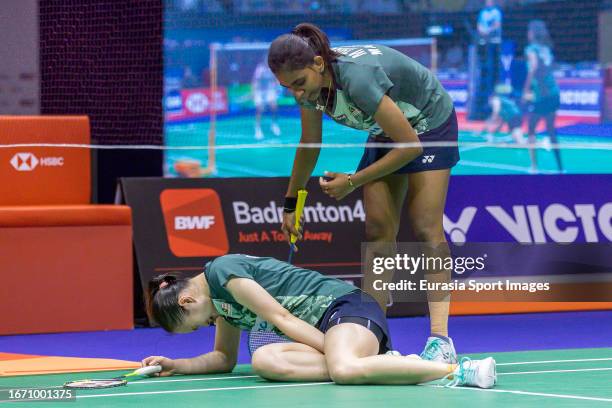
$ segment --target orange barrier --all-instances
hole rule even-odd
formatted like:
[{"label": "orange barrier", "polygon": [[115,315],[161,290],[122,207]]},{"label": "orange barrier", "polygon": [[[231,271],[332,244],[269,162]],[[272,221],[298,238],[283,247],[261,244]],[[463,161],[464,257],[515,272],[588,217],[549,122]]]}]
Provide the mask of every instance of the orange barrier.
[{"label": "orange barrier", "polygon": [[[131,211],[127,206],[103,205],[91,205],[91,150],[86,148],[50,147],[12,147],[0,149],[0,269],[0,309],[5,311],[0,322],[0,334],[17,334],[95,330],[128,329],[133,327],[133,277]],[[88,117],[61,116],[24,117],[0,116],[0,139],[4,144],[51,143],[90,144],[90,138]]]},{"label": "orange barrier", "polygon": [[65,373],[118,370],[132,370],[140,367],[140,363],[128,361],[111,359],[87,358],[65,357],[42,356],[4,353],[0,353],[0,376],[8,376],[31,375]]},{"label": "orange barrier", "polygon": [[[66,204],[89,204],[91,196],[91,168],[90,149],[85,148],[36,147],[0,148],[0,174],[2,178],[0,185],[0,205],[43,205]],[[0,116],[0,139],[3,144],[27,144],[31,143],[70,144],[90,144],[89,118],[83,116]]]},{"label": "orange barrier", "polygon": [[[450,311],[452,315],[502,314],[540,312],[578,311],[583,310],[612,310],[612,302],[608,301],[612,296],[612,282],[598,282],[551,283],[548,291],[539,293],[491,291],[478,293],[457,291],[452,291]],[[593,301],[576,301],[589,299]],[[568,301],[558,301],[564,299]]]}]

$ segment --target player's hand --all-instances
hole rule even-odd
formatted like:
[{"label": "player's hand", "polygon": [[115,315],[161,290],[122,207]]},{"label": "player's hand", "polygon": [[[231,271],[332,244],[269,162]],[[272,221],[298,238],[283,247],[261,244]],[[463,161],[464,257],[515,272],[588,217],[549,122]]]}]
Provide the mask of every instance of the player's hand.
[{"label": "player's hand", "polygon": [[159,376],[170,376],[174,374],[176,370],[176,365],[174,360],[161,356],[151,356],[143,359],[141,363],[143,367],[155,365],[159,365],[162,367],[162,371],[154,375]]},{"label": "player's hand", "polygon": [[523,101],[528,102],[533,101],[535,98],[535,96],[533,92],[527,92],[523,94],[523,98],[522,96]]},{"label": "player's hand", "polygon": [[319,179],[319,183],[324,193],[333,198],[340,200],[346,196],[350,193],[356,189],[350,185],[348,175],[344,173],[337,173],[325,171],[324,174],[325,178],[321,177]]},{"label": "player's hand", "polygon": [[[302,239],[301,227],[299,230],[295,228],[295,211],[290,213],[283,212],[283,221],[281,227],[281,229],[284,234],[287,241],[289,245],[291,245],[290,236],[291,234],[297,237],[298,241]],[[297,246],[294,247],[295,251],[297,252]],[[300,224],[303,220],[303,216],[302,215],[302,220],[300,220]]]}]

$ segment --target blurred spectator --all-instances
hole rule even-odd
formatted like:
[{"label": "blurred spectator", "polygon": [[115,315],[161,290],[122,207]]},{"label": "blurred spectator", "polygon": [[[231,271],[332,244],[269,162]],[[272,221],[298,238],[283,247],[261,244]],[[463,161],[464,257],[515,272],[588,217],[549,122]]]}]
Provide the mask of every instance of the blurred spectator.
[{"label": "blurred spectator", "polygon": [[486,0],[484,8],[479,12],[477,20],[477,28],[479,48],[480,64],[482,79],[481,89],[486,98],[493,93],[494,86],[498,79],[500,67],[500,51],[502,39],[502,21],[503,17],[501,9],[497,6],[495,0]]},{"label": "blurred spectator", "polygon": [[480,45],[491,44],[500,44],[502,39],[502,23],[503,15],[501,9],[496,4],[495,0],[486,0],[484,8],[479,13],[477,21],[477,28],[480,38]]}]

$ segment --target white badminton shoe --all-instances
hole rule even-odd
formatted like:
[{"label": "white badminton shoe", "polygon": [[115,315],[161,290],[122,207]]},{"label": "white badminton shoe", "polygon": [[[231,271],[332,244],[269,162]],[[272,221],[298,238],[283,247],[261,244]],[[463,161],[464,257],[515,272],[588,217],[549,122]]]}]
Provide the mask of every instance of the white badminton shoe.
[{"label": "white badminton shoe", "polygon": [[496,366],[495,360],[491,357],[486,358],[482,360],[472,360],[466,357],[464,357],[453,372],[444,378],[445,381],[449,381],[443,386],[447,387],[464,386],[483,388],[486,389],[491,388],[497,383]]},{"label": "white badminton shoe", "polygon": [[435,361],[450,364],[456,364],[458,360],[452,339],[449,338],[448,342],[443,339],[436,337],[429,337],[423,351],[419,356],[424,360]]}]

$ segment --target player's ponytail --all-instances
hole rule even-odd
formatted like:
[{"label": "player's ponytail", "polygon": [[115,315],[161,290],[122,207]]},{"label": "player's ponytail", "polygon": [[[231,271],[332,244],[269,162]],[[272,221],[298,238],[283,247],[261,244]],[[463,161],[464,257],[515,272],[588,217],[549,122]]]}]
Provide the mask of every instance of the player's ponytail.
[{"label": "player's ponytail", "polygon": [[188,280],[181,277],[178,274],[170,273],[155,276],[149,283],[147,292],[145,293],[146,311],[150,320],[157,323],[168,332],[172,332],[183,320],[185,311],[178,302],[180,292],[188,286]]},{"label": "player's ponytail", "polygon": [[285,34],[280,36],[273,41],[270,47],[268,55],[268,64],[273,73],[278,73],[279,71],[302,69],[314,63],[314,56],[322,56],[326,69],[340,54],[332,50],[330,44],[329,40],[325,33],[316,26],[309,23],[301,23],[294,28],[290,34]]}]

